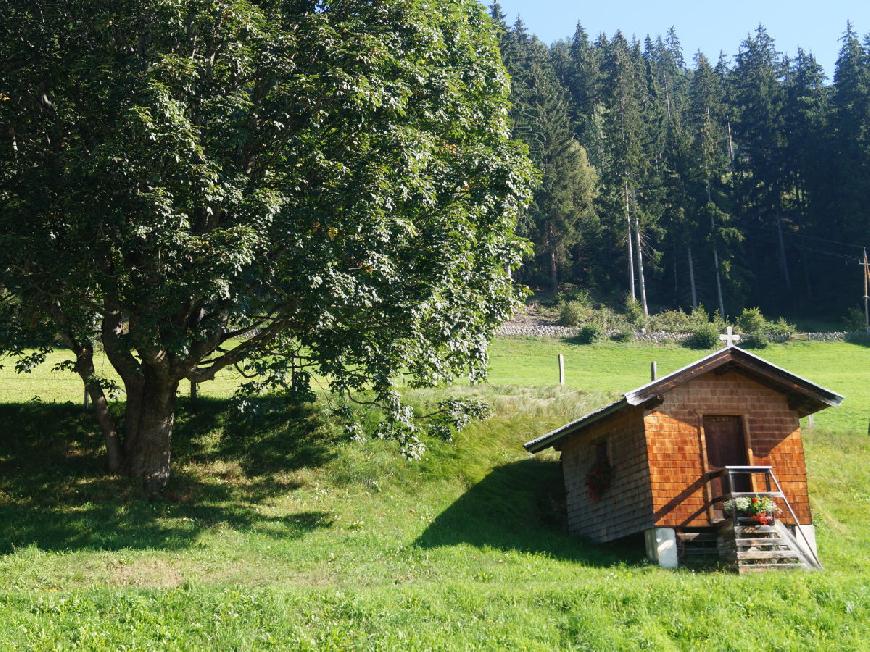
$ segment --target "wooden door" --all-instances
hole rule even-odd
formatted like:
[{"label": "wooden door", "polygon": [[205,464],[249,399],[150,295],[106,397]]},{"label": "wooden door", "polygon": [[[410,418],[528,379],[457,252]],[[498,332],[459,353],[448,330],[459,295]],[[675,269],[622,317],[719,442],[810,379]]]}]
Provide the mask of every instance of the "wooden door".
[{"label": "wooden door", "polygon": [[[705,416],[703,420],[706,452],[709,470],[729,466],[748,466],[747,449],[743,429],[741,416]],[[735,475],[733,491],[751,491],[751,481],[749,475]],[[715,478],[710,482],[711,500],[722,495],[726,488],[721,478]],[[721,510],[718,504],[713,506],[713,519],[717,520],[723,517]]]}]

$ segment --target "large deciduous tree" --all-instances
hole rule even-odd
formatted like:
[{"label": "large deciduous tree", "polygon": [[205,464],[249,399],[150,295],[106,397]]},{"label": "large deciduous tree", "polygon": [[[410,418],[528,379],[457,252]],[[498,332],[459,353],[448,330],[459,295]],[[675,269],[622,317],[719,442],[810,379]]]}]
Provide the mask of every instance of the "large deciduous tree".
[{"label": "large deciduous tree", "polygon": [[[3,1],[0,33],[0,287],[4,291],[2,347],[22,355],[21,368],[36,363],[59,337],[72,351],[105,438],[111,471],[124,471],[155,493],[168,482],[176,391],[182,379],[203,383],[225,368],[259,355],[294,354],[296,364],[316,365],[339,392],[371,387],[402,417],[390,379],[404,368],[420,383],[442,382],[463,372],[477,378],[485,371],[487,339],[516,300],[505,268],[518,265],[524,246],[512,233],[517,215],[528,198],[531,172],[523,150],[509,140],[508,83],[490,20],[474,0],[235,0],[111,0],[59,2]],[[122,380],[127,399],[123,422],[117,425],[107,405],[106,382],[94,373],[94,350],[100,345]]]}]

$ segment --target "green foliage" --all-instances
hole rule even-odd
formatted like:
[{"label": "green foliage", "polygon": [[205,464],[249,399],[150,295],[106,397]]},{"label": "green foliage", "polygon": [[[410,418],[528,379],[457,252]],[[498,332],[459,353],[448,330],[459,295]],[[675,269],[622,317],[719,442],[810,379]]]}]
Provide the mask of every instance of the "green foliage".
[{"label": "green foliage", "polygon": [[775,501],[768,496],[741,496],[736,498],[730,499],[723,504],[723,510],[727,512],[735,511],[739,513],[752,515],[759,514],[769,514],[774,515],[782,511],[777,505]]},{"label": "green foliage", "polygon": [[594,306],[586,293],[580,293],[573,299],[565,300],[560,303],[560,316],[559,323],[566,326],[583,326],[588,325],[594,327],[603,334],[615,330],[633,330],[633,325],[624,314],[620,314],[606,306],[600,305]]},{"label": "green foliage", "polygon": [[710,319],[703,306],[699,306],[690,313],[679,310],[664,311],[649,316],[648,325],[649,330],[680,334],[684,333],[688,333],[700,326],[707,324]]},{"label": "green foliage", "polygon": [[572,283],[562,283],[559,287],[559,291],[555,296],[558,304],[567,301],[578,301],[583,304],[591,306],[593,302],[590,292],[586,288],[582,288]]},{"label": "green foliage", "polygon": [[787,342],[795,332],[795,327],[782,318],[775,321],[770,321],[766,319],[759,308],[745,308],[737,318],[736,323],[738,332],[742,334],[741,345],[750,348],[765,348],[771,341],[780,342]]},{"label": "green foliage", "polygon": [[786,342],[795,334],[796,330],[795,325],[790,323],[782,317],[773,322],[768,322],[765,329],[771,340],[778,342]]},{"label": "green foliage", "polygon": [[748,348],[761,349],[765,348],[769,345],[771,340],[769,334],[764,330],[758,330],[760,331],[751,332],[742,336],[739,343],[741,347]]},{"label": "green foliage", "polygon": [[718,346],[720,331],[715,324],[709,322],[695,326],[691,333],[684,341],[685,346],[695,349],[710,349]]},{"label": "green foliage", "polygon": [[632,300],[630,297],[626,299],[625,306],[625,317],[629,324],[635,327],[639,328],[644,326],[646,322],[646,318],[643,311],[642,307],[639,302]]},{"label": "green foliage", "polygon": [[429,434],[445,441],[453,441],[454,436],[463,430],[473,421],[485,419],[491,415],[491,406],[485,401],[467,398],[449,398],[438,403],[434,412],[427,415],[429,422]]},{"label": "green foliage", "polygon": [[570,300],[561,302],[559,310],[559,323],[564,326],[577,326],[585,321],[591,315],[592,311],[591,307],[587,304],[581,301],[575,300]]},{"label": "green foliage", "polygon": [[759,308],[745,308],[737,318],[736,323],[739,332],[746,333],[752,333],[764,330],[768,322],[762,314]]},{"label": "green foliage", "polygon": [[629,342],[635,339],[636,333],[635,329],[629,326],[624,326],[613,331],[610,335],[610,340],[617,342]]},{"label": "green foliage", "polygon": [[658,331],[672,333],[688,333],[695,325],[692,321],[691,316],[681,310],[670,310],[650,315],[648,322],[649,329],[653,331]]},{"label": "green foliage", "polygon": [[583,325],[574,339],[578,344],[591,344],[601,340],[604,336],[604,333],[601,328],[596,324],[592,323]]},{"label": "green foliage", "polygon": [[570,265],[578,248],[586,246],[598,223],[595,201],[598,190],[599,174],[591,163],[586,150],[575,137],[572,126],[566,89],[557,77],[547,47],[536,38],[530,37],[519,23],[509,30],[503,21],[504,17],[497,12],[493,16],[499,23],[502,30],[502,57],[511,76],[513,134],[528,145],[530,157],[542,175],[527,214],[521,224],[520,233],[534,242],[536,255],[523,272],[546,280],[554,292],[560,285],[560,272]]},{"label": "green foliage", "polygon": [[[509,86],[495,33],[481,6],[472,0],[448,0],[434,12],[427,3],[359,0],[289,3],[146,0],[134,3],[5,3],[0,27],[0,225],[0,287],[16,299],[0,311],[0,348],[15,353],[26,339],[49,347],[55,333],[77,354],[76,366],[87,383],[95,347],[101,342],[122,381],[128,399],[147,419],[130,418],[121,431],[131,445],[114,449],[133,458],[115,464],[159,488],[169,475],[172,396],[179,381],[205,382],[222,369],[250,361],[254,391],[293,374],[293,367],[318,370],[338,393],[373,390],[393,425],[384,429],[420,450],[392,384],[401,369],[421,385],[444,383],[458,376],[478,380],[485,375],[487,340],[517,304],[518,294],[505,269],[518,267],[527,247],[513,230],[529,198],[534,174],[522,145],[509,139]],[[302,373],[289,386],[299,399],[311,398]],[[99,403],[108,445],[118,430]]]},{"label": "green foliage", "polygon": [[[640,235],[643,241],[645,289],[653,306],[681,308],[703,302],[728,318],[744,305],[757,305],[769,312],[784,312],[799,304],[819,317],[840,314],[852,300],[853,272],[840,262],[854,253],[870,228],[864,204],[870,185],[870,137],[865,126],[870,118],[870,62],[867,45],[850,25],[844,35],[833,84],[826,84],[825,71],[812,54],[800,48],[787,58],[780,52],[771,34],[761,25],[732,49],[736,56],[710,61],[700,52],[688,63],[677,34],[627,38],[624,31],[591,39],[579,23],[572,39],[545,46],[519,21],[509,28],[500,9],[494,15],[502,30],[501,51],[511,75],[515,135],[527,143],[543,179],[522,228],[535,242],[536,254],[518,274],[530,285],[555,287],[557,281],[587,286],[615,307],[629,288],[629,266],[637,270],[637,255],[629,261],[629,234]],[[582,143],[590,166],[569,162],[578,142]],[[814,255],[824,243],[831,247],[823,255]]]},{"label": "green foliage", "polygon": [[866,321],[865,314],[863,310],[853,306],[848,309],[844,317],[843,322],[845,327],[848,332],[860,331],[866,329]]}]

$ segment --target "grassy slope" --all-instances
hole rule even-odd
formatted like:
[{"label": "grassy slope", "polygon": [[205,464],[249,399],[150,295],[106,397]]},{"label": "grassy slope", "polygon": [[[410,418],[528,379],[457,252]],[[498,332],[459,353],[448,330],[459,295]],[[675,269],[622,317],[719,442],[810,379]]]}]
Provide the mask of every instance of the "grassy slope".
[{"label": "grassy slope", "polygon": [[[27,380],[0,371],[0,472],[0,649],[74,647],[115,649],[122,641],[136,647],[350,647],[453,648],[491,647],[607,649],[658,648],[858,649],[868,637],[868,563],[870,482],[867,434],[870,350],[847,344],[796,344],[772,347],[762,355],[848,396],[844,407],[818,415],[815,430],[805,435],[824,572],[738,577],[723,573],[666,572],[643,564],[640,546],[594,547],[561,535],[556,502],[560,477],[555,459],[528,459],[520,443],[646,380],[651,358],[663,374],[695,359],[698,353],[678,348],[603,345],[583,348],[556,341],[514,339],[495,342],[490,387],[454,390],[482,395],[495,405],[495,417],[467,429],[453,445],[434,443],[422,464],[404,464],[389,443],[338,443],[333,427],[318,414],[275,415],[258,430],[227,421],[220,400],[205,401],[194,414],[183,404],[176,439],[177,477],[166,502],[149,503],[136,498],[123,483],[100,473],[99,442],[79,408],[61,402],[78,399],[80,387],[73,378],[39,372]],[[557,351],[565,352],[569,388],[554,388]],[[439,392],[414,391],[408,398],[421,405],[438,397]],[[214,396],[229,392],[231,377],[206,390]],[[27,404],[35,394],[56,405]]]}]

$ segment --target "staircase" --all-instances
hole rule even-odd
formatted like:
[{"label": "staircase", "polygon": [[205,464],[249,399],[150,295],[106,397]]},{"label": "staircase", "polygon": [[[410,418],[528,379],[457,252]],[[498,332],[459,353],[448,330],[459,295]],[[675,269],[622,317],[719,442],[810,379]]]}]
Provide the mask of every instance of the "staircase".
[{"label": "staircase", "polygon": [[717,539],[717,546],[720,560],[726,564],[734,566],[739,573],[743,574],[768,570],[795,569],[800,568],[809,569],[820,568],[819,564],[803,551],[783,524],[777,521],[774,525],[760,525],[739,517],[736,526],[730,518],[720,527]]},{"label": "staircase", "polygon": [[[760,525],[751,518],[730,514],[719,524],[716,536],[716,547],[720,561],[734,567],[740,574],[786,569],[818,569],[822,566],[805,537],[803,547],[789,529],[777,519],[770,525]],[[721,477],[726,493],[714,500],[718,502],[741,496],[765,496],[782,499],[795,524],[798,520],[770,467],[728,467],[715,472],[712,477]],[[767,491],[755,492],[739,492],[730,490],[735,486],[734,476],[739,474],[764,474]],[[799,535],[804,538],[803,533],[797,528]]]}]

